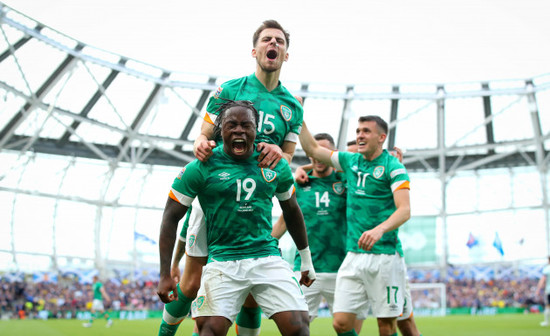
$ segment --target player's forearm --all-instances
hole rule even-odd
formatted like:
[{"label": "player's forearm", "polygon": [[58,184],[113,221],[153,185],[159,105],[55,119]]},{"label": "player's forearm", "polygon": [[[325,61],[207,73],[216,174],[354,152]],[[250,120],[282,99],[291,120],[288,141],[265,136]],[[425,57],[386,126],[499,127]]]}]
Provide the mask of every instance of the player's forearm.
[{"label": "player's forearm", "polygon": [[303,122],[302,128],[299,137],[300,143],[303,149],[306,153],[306,155],[312,157],[317,147],[319,147],[318,143],[315,140],[311,134],[305,122]]},{"label": "player's forearm", "polygon": [[281,149],[283,153],[282,154],[283,158],[290,164],[293,158],[295,151],[296,143],[289,141],[284,141],[283,145],[282,145]]},{"label": "player's forearm", "polygon": [[300,143],[307,156],[314,158],[332,167],[331,156],[332,151],[331,151],[323,147],[319,146],[317,142],[311,134],[304,121],[301,132],[299,136]]},{"label": "player's forearm", "polygon": [[163,215],[161,224],[159,240],[160,268],[160,276],[170,276],[171,263],[177,232],[178,221],[184,216],[188,208],[176,202],[169,198],[167,201]]},{"label": "player's forearm", "polygon": [[306,172],[308,172],[312,170],[313,168],[313,164],[309,163],[310,164],[303,165],[299,167],[304,170]]},{"label": "player's forearm", "polygon": [[283,152],[282,157],[283,158],[289,163],[292,161],[293,155],[293,154]]},{"label": "player's forearm", "polygon": [[179,265],[180,262],[184,254],[185,250],[185,242],[178,238],[177,240],[178,240],[176,247],[176,252],[175,250],[174,258],[172,262],[173,265]]},{"label": "player's forearm", "polygon": [[273,226],[272,231],[272,236],[276,238],[276,239],[280,239],[284,234],[287,230],[285,221],[283,216],[280,216],[279,218]]},{"label": "player's forearm", "polygon": [[544,287],[546,282],[546,276],[543,275],[539,280],[538,284],[537,285],[537,292],[541,291]]},{"label": "player's forearm", "polygon": [[402,205],[396,209],[396,211],[385,221],[378,225],[383,231],[384,233],[392,231],[398,228],[406,222],[410,217],[410,206],[406,205]]},{"label": "player's forearm", "polygon": [[174,248],[174,243],[177,229],[177,225],[174,224],[164,220],[161,225],[161,230],[159,240],[160,267],[160,276],[170,276],[170,270],[172,257],[172,253]]},{"label": "player's forearm", "polygon": [[291,201],[283,206],[283,201],[281,204],[283,210],[283,214],[284,220],[286,224],[287,229],[293,240],[298,250],[302,250],[308,246],[308,242],[307,233],[303,216],[301,210],[297,204],[293,194],[293,202]]}]

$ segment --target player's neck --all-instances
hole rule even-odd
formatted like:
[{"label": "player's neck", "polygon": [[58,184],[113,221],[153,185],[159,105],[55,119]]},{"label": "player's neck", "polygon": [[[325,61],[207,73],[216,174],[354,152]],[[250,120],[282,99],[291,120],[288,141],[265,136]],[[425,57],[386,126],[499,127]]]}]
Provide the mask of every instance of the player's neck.
[{"label": "player's neck", "polygon": [[374,152],[370,153],[364,153],[363,156],[367,161],[372,161],[381,155],[383,151],[383,148],[379,147]]},{"label": "player's neck", "polygon": [[261,68],[258,64],[255,74],[257,79],[264,85],[267,90],[267,91],[271,92],[273,90],[278,86],[279,82],[279,78],[281,69],[271,72],[267,72],[261,69]]}]

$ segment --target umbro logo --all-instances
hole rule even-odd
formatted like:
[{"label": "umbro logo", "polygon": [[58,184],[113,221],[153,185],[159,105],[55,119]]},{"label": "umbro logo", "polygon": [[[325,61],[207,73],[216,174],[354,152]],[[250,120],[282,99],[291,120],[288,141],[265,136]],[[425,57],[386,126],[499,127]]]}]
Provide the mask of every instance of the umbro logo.
[{"label": "umbro logo", "polygon": [[224,172],[221,173],[217,175],[220,177],[221,180],[229,179],[228,178],[230,175],[230,173]]}]

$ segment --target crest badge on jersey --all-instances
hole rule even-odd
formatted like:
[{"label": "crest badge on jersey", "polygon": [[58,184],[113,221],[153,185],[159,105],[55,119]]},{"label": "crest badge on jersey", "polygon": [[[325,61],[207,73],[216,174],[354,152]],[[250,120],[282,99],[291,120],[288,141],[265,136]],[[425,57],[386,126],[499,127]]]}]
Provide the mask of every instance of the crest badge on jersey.
[{"label": "crest badge on jersey", "polygon": [[340,195],[344,193],[345,189],[344,184],[341,182],[336,182],[333,184],[333,188],[334,192]]},{"label": "crest badge on jersey", "polygon": [[378,179],[384,174],[385,168],[384,166],[378,166],[374,169],[373,174],[373,176]]},{"label": "crest badge on jersey", "polygon": [[281,105],[280,110],[283,117],[286,121],[290,121],[292,117],[292,110],[288,107],[284,105]]},{"label": "crest badge on jersey", "polygon": [[196,239],[196,235],[193,234],[189,236],[188,241],[189,246],[192,247],[195,245]]},{"label": "crest badge on jersey", "polygon": [[265,168],[261,168],[262,175],[265,181],[269,183],[273,181],[276,178],[277,174],[276,172],[270,169]]},{"label": "crest badge on jersey", "polygon": [[220,86],[221,87],[218,87],[213,97],[215,98],[213,99],[218,99],[221,94],[221,93],[223,90],[224,89]]}]

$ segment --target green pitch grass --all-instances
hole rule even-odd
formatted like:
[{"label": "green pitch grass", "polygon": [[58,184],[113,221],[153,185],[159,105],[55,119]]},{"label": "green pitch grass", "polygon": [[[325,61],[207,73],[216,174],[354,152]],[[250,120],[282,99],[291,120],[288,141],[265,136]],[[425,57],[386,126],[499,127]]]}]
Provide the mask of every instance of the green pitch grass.
[{"label": "green pitch grass", "polygon": [[[486,336],[490,335],[507,336],[526,335],[535,336],[550,335],[550,327],[540,327],[539,323],[542,319],[542,314],[512,314],[514,315],[474,316],[458,315],[442,317],[416,317],[417,325],[424,336],[436,335],[457,336]],[[105,320],[101,319],[94,322],[91,328],[82,328],[82,321],[76,320],[0,320],[0,335],[20,336],[72,336],[76,335],[113,336],[137,336],[141,335],[154,336],[158,335],[158,327],[161,320],[155,319],[131,321],[125,320],[114,320],[112,328],[105,328]],[[311,336],[335,335],[330,318],[319,318],[312,323],[310,329]],[[271,336],[280,335],[274,323],[270,320],[263,319],[262,324],[262,331],[261,336]],[[365,321],[361,335],[378,335],[375,319],[370,318]],[[182,336],[190,336],[192,329],[192,321],[186,319],[179,328],[177,335]],[[234,336],[235,332],[233,326],[227,335]]]}]

